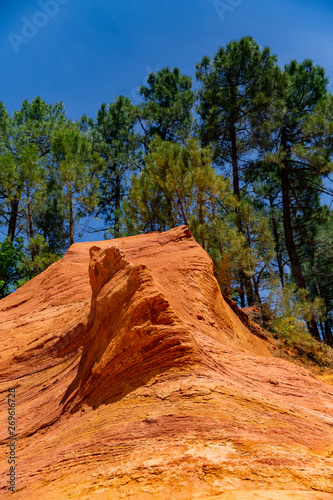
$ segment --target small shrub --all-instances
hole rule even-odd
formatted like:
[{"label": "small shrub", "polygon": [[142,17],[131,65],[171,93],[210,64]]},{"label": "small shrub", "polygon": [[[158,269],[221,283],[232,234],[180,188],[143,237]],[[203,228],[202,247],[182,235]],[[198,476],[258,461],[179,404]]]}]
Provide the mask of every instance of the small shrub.
[{"label": "small shrub", "polygon": [[316,364],[320,367],[326,367],[333,368],[333,349],[328,346],[317,341],[309,334],[306,328],[305,322],[298,320],[293,317],[280,317],[275,319],[272,331],[275,338],[279,341],[281,349],[286,349],[289,354],[299,357],[306,363]]}]

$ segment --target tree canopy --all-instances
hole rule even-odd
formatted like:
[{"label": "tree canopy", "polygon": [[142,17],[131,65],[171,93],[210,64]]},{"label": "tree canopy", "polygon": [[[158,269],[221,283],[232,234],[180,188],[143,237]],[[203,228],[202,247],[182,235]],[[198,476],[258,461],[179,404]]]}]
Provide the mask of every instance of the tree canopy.
[{"label": "tree canopy", "polygon": [[67,118],[63,103],[48,104],[39,97],[23,103],[11,116],[0,102],[0,215],[3,238],[0,244],[0,297],[4,296],[43,270],[54,261],[87,230],[104,232],[105,239],[167,229],[186,223],[197,241],[212,257],[216,277],[223,293],[237,301],[240,306],[256,305],[287,329],[293,321],[301,322],[314,338],[333,346],[333,217],[332,212],[333,96],[329,91],[325,70],[308,59],[298,62],[293,60],[282,68],[269,47],[261,47],[249,36],[231,42],[218,49],[213,57],[204,56],[196,66],[196,84],[178,68],[166,67],[149,75],[146,84],[140,87],[141,103],[135,106],[128,97],[121,95],[109,103],[102,103],[94,118],[83,115],[77,123]]}]

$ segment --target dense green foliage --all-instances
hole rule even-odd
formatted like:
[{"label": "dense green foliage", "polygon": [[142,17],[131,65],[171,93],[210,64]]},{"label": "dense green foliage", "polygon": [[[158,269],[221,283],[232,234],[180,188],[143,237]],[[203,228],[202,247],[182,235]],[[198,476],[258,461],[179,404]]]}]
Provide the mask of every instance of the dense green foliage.
[{"label": "dense green foliage", "polygon": [[[307,60],[301,63],[292,61],[282,69],[268,47],[261,47],[249,36],[218,49],[213,58],[205,57],[195,66],[199,89],[194,92],[191,77],[168,67],[149,75],[146,85],[141,87],[142,103],[136,106],[126,96],[119,96],[114,102],[101,105],[95,120],[84,115],[76,124],[67,119],[62,104],[49,105],[39,98],[23,102],[21,109],[10,115],[0,103],[0,216],[5,238],[0,247],[0,297],[4,296],[46,268],[86,231],[104,231],[105,237],[117,237],[152,231],[163,231],[186,223],[199,244],[207,251],[213,260],[216,277],[224,293],[233,298],[242,306],[256,304],[273,317],[273,327],[284,337],[301,331],[329,345],[333,345],[333,220],[332,209],[333,97],[329,92],[324,69]],[[104,228],[97,224],[104,220]]]},{"label": "dense green foliage", "polygon": [[97,114],[97,118],[96,123],[91,123],[95,151],[100,155],[104,162],[105,166],[101,176],[100,183],[99,212],[103,216],[110,233],[115,237],[119,237],[122,232],[121,222],[122,210],[122,200],[126,192],[127,186],[127,173],[135,171],[140,164],[140,136],[135,132],[136,114],[136,109],[128,98],[120,95],[115,101],[107,106],[103,103]]},{"label": "dense green foliage", "polygon": [[11,292],[15,286],[19,284],[22,274],[20,268],[20,262],[24,259],[23,244],[23,238],[16,238],[13,242],[7,237],[0,245],[0,298]]}]

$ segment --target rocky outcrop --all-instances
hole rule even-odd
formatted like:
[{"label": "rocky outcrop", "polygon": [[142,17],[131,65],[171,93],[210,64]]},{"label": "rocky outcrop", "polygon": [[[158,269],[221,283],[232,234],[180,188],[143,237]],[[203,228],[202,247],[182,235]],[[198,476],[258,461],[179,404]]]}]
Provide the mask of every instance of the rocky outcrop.
[{"label": "rocky outcrop", "polygon": [[[62,260],[0,302],[0,389],[3,396],[1,418],[4,423],[7,417],[6,396],[9,388],[15,387],[17,425],[16,498],[53,499],[169,499],[221,498],[323,499],[333,497],[333,389],[306,370],[270,354],[270,340],[259,330],[252,333],[224,300],[214,277],[211,260],[184,226],[165,233],[155,233],[109,241],[73,245]],[[6,498],[8,428],[5,424],[1,428],[1,493]]]}]

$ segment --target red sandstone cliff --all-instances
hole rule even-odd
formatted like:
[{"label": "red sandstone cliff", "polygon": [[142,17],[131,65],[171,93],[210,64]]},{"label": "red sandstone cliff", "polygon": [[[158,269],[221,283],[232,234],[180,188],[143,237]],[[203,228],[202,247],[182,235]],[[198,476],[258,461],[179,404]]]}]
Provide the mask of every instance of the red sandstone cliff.
[{"label": "red sandstone cliff", "polygon": [[333,499],[333,389],[302,368],[270,355],[268,342],[251,333],[223,300],[212,271],[212,264],[206,253],[194,240],[185,226],[165,233],[156,233],[109,241],[73,245],[64,258],[0,303],[0,389],[2,393],[0,491],[4,498],[10,494],[6,491],[8,443],[6,395],[9,387],[16,388],[17,447],[16,454],[16,492],[13,498],[54,499],[200,499],[209,498],[234,499]]}]

